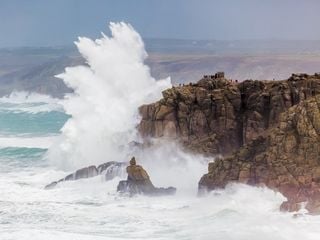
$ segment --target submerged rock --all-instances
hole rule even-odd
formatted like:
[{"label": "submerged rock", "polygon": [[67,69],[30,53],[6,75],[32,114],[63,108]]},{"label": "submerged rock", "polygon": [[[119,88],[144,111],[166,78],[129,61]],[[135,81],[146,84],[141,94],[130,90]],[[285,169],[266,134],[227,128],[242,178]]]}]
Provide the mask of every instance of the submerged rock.
[{"label": "submerged rock", "polygon": [[209,165],[208,173],[203,176],[199,183],[199,191],[210,190],[220,188],[224,188],[229,182],[239,182],[257,186],[263,185],[275,190],[280,191],[288,200],[281,205],[281,210],[292,211],[296,211],[300,209],[303,204],[310,213],[315,214],[320,214],[320,94],[290,108],[285,112],[279,116],[278,124],[274,127],[270,128],[268,132],[265,136],[261,136],[242,147],[236,152],[230,156],[223,159],[219,159]]},{"label": "submerged rock", "polygon": [[153,185],[148,174],[143,168],[142,166],[136,164],[135,158],[134,157],[130,160],[130,164],[127,168],[128,177],[127,180],[120,181],[117,187],[117,191],[123,193],[128,193],[131,195],[139,194],[150,195],[171,195],[175,194],[176,190],[177,189],[173,187],[163,188],[158,188]]},{"label": "submerged rock", "polygon": [[61,179],[57,181],[55,181],[45,186],[45,189],[51,189],[55,187],[58,183],[65,181],[72,181],[85,178],[89,178],[94,177],[98,175],[103,175],[105,176],[105,180],[110,180],[117,176],[121,176],[127,163],[123,162],[119,162],[111,161],[102,164],[97,167],[93,165],[91,166],[80,169],[75,172],[68,175],[66,177]]}]

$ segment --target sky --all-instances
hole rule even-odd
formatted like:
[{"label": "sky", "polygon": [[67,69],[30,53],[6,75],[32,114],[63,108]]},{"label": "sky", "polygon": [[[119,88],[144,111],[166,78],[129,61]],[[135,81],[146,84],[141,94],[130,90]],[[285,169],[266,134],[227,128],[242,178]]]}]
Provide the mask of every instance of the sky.
[{"label": "sky", "polygon": [[99,37],[101,32],[108,33],[108,22],[124,21],[129,23],[145,38],[188,39],[235,40],[251,39],[320,40],[320,0],[0,0],[0,47],[35,46],[55,46],[72,44],[78,36]]}]

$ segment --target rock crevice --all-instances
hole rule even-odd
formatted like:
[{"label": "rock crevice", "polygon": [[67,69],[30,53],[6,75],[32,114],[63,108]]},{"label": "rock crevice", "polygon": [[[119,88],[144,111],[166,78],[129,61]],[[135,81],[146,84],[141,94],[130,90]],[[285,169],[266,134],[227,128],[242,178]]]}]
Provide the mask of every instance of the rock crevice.
[{"label": "rock crevice", "polygon": [[271,128],[265,136],[261,136],[240,148],[239,150],[230,156],[223,159],[219,159],[209,165],[208,173],[201,178],[199,185],[199,190],[211,190],[219,188],[224,188],[229,182],[239,182],[257,186],[262,185],[279,191],[289,200],[281,205],[282,210],[297,211],[303,202],[306,202],[306,209],[313,213],[320,213],[320,105],[320,94],[290,108],[279,117],[279,122],[275,127]]}]

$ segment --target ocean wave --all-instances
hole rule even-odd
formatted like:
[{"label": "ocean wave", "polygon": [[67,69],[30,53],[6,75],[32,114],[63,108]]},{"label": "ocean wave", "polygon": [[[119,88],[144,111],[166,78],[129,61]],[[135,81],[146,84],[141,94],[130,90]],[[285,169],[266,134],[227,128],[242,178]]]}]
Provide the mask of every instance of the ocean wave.
[{"label": "ocean wave", "polygon": [[55,111],[64,112],[64,111],[59,99],[53,98],[47,95],[40,94],[36,93],[21,92],[13,91],[10,95],[6,96],[0,98],[0,112],[9,112],[18,113],[25,112],[33,114],[44,112],[48,112]]},{"label": "ocean wave", "polygon": [[40,103],[38,102],[47,103],[54,103],[60,100],[55,98],[54,98],[48,95],[47,95],[36,93],[21,91],[13,91],[10,95],[6,96],[0,98],[0,103],[2,102],[19,104],[24,103]]},{"label": "ocean wave", "polygon": [[56,134],[51,136],[35,137],[19,137],[15,136],[9,137],[11,136],[0,136],[0,149],[11,147],[28,148],[33,148],[48,149],[56,139],[57,138]]},{"label": "ocean wave", "polygon": [[70,117],[62,112],[50,111],[52,112],[43,112],[35,114],[31,114],[24,112],[19,112],[19,113],[8,111],[2,113],[0,109],[0,136],[13,136],[11,135],[20,136],[34,136],[55,134],[59,134],[61,128],[67,120]]},{"label": "ocean wave", "polygon": [[39,135],[58,134],[61,128],[69,117],[64,111],[59,99],[56,99],[49,96],[35,93],[19,92],[12,92],[9,96],[1,97],[0,100],[0,135],[26,135],[35,136]]}]

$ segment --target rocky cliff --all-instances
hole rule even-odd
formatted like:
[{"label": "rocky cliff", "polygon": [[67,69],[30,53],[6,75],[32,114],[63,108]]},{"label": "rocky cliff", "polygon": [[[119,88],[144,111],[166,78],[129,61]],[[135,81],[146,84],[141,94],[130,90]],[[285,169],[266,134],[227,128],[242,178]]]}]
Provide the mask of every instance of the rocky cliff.
[{"label": "rocky cliff", "polygon": [[153,104],[142,106],[140,110],[142,118],[139,128],[142,136],[175,138],[191,150],[212,155],[222,154],[225,158],[219,158],[208,165],[208,173],[203,176],[199,183],[199,190],[211,190],[224,187],[231,182],[239,182],[258,186],[262,185],[279,191],[289,200],[281,205],[282,210],[297,211],[305,201],[306,207],[311,213],[320,213],[320,74],[309,75],[305,74],[293,74],[289,79],[281,81],[258,81],[248,80],[240,83],[224,78],[224,74],[220,73],[212,76],[206,76],[195,84],[184,86],[174,87],[163,92],[163,99]]},{"label": "rocky cliff", "polygon": [[266,136],[262,136],[242,147],[235,153],[229,157],[223,159],[219,159],[214,162],[209,164],[208,174],[203,175],[199,183],[199,188],[211,190],[224,187],[231,182],[240,182],[255,185],[265,185],[273,189],[278,190],[289,200],[281,205],[282,210],[297,211],[303,202],[306,202],[306,209],[313,213],[320,214],[320,94],[300,103],[290,108],[279,117],[279,121],[276,127],[271,128]]},{"label": "rocky cliff", "polygon": [[182,142],[184,146],[194,151],[207,154],[221,154],[226,155],[237,149],[254,139],[265,134],[266,130],[278,123],[280,114],[289,108],[308,98],[316,95],[320,93],[320,74],[311,75],[303,74],[293,74],[288,80],[278,81],[257,81],[249,80],[239,83],[225,78],[223,73],[218,73],[211,76],[206,76],[195,84],[192,84],[174,87],[163,92],[163,99],[153,104],[141,106],[140,111],[142,118],[139,128],[141,134],[145,137],[153,137],[157,138],[162,137],[177,139]]}]

